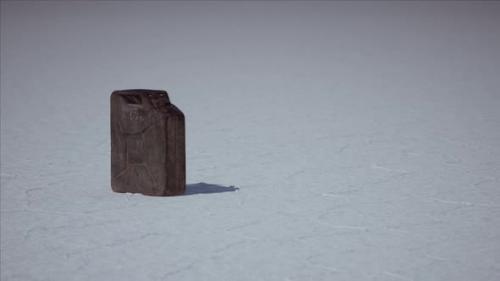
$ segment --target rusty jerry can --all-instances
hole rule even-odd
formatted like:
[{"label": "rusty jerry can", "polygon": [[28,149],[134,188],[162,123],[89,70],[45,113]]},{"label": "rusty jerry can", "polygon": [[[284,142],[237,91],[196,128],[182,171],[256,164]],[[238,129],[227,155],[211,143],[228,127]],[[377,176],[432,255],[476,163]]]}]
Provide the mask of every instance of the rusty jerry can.
[{"label": "rusty jerry can", "polygon": [[133,89],[114,91],[111,96],[111,186],[113,191],[120,192],[140,193],[153,196],[165,196],[180,195],[185,192],[186,184],[185,135],[185,121],[184,114],[174,105],[170,101],[166,91],[158,90]]}]

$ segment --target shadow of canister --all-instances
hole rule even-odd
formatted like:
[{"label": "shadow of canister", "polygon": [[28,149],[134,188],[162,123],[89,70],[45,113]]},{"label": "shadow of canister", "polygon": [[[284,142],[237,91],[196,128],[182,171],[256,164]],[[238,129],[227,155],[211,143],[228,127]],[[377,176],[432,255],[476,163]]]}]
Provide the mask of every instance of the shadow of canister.
[{"label": "shadow of canister", "polygon": [[225,186],[214,184],[209,184],[201,182],[199,183],[186,185],[186,190],[184,194],[184,195],[205,194],[215,193],[232,192],[239,190],[239,188],[232,186]]}]

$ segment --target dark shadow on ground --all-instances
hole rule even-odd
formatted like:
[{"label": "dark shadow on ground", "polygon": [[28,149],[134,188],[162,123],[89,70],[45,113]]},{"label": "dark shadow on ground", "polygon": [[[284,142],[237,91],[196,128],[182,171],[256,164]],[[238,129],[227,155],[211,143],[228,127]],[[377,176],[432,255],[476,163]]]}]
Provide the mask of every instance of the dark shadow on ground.
[{"label": "dark shadow on ground", "polygon": [[199,183],[186,185],[186,190],[184,195],[205,194],[213,193],[232,192],[239,190],[239,188],[232,186],[225,186],[214,184],[209,184],[201,182]]}]

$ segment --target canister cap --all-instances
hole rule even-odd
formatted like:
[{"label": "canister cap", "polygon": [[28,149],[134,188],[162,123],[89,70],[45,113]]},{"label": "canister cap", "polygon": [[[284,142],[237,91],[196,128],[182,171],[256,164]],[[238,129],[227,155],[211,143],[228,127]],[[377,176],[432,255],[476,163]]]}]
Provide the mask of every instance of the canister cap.
[{"label": "canister cap", "polygon": [[132,96],[157,95],[163,96],[168,100],[166,101],[170,102],[169,100],[168,93],[164,90],[141,89],[126,89],[124,90],[116,90],[112,92],[112,95],[128,96]]}]

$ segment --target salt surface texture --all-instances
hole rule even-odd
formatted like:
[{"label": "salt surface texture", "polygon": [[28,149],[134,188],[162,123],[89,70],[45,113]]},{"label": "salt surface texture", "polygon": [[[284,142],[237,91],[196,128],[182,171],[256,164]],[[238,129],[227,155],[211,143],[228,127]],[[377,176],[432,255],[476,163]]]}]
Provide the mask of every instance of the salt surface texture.
[{"label": "salt surface texture", "polygon": [[[500,280],[500,2],[189,2],[1,2],[1,280],[446,280]],[[109,92],[125,88],[153,88],[169,90],[186,115],[188,188],[186,196],[163,198],[111,193],[109,161]]]}]

